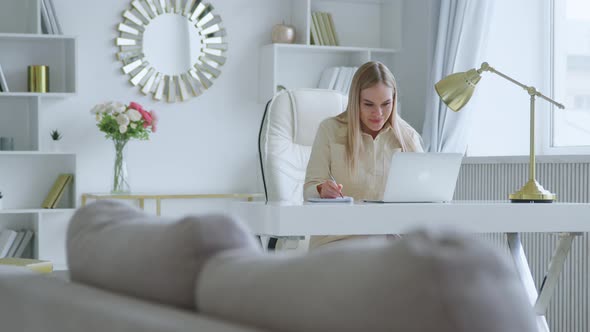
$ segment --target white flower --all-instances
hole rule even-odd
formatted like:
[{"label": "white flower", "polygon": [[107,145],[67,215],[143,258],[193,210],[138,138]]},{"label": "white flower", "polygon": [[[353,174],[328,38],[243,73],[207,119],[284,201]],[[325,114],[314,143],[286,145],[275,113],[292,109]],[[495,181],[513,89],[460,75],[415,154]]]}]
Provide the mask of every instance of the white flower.
[{"label": "white flower", "polygon": [[135,123],[131,123],[130,126],[132,129],[136,129],[137,128],[137,124]]},{"label": "white flower", "polygon": [[90,110],[91,114],[98,114],[103,112],[104,105],[102,104],[97,104]]},{"label": "white flower", "polygon": [[104,104],[104,111],[102,111],[106,114],[112,114],[116,115],[125,111],[126,107],[122,104],[118,102],[112,102],[112,101]]},{"label": "white flower", "polygon": [[134,109],[129,109],[126,113],[130,120],[133,121],[137,121],[141,120],[142,116],[140,112]]},{"label": "white flower", "polygon": [[127,127],[128,123],[129,125],[130,120],[128,116],[124,114],[119,114],[116,118],[117,122],[120,126],[124,126]]},{"label": "white flower", "polygon": [[125,125],[120,125],[119,127],[119,131],[122,135],[123,134],[127,132],[127,126]]},{"label": "white flower", "polygon": [[121,113],[125,112],[125,111],[127,107],[123,104],[119,102],[115,102],[112,107],[113,107],[114,112]]}]

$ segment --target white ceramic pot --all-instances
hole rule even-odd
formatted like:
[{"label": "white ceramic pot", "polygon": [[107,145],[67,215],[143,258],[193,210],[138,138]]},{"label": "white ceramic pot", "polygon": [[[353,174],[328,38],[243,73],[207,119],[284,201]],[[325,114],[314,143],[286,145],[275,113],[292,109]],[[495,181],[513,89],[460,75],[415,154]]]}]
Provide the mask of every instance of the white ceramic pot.
[{"label": "white ceramic pot", "polygon": [[293,26],[282,24],[278,24],[273,26],[272,33],[272,43],[286,43],[290,44],[295,42],[295,29]]}]

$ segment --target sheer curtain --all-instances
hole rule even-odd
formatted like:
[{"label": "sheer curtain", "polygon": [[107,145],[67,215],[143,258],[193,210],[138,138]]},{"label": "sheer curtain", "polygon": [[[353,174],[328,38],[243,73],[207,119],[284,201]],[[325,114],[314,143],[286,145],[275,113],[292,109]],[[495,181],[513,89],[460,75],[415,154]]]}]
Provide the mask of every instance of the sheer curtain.
[{"label": "sheer curtain", "polygon": [[434,52],[432,69],[429,78],[424,125],[422,134],[426,152],[457,152],[464,153],[467,146],[467,138],[471,113],[468,104],[459,112],[453,112],[440,100],[434,88],[434,84],[447,75],[477,67],[483,62],[480,55],[485,43],[488,27],[488,19],[493,6],[493,0],[441,0],[436,43]]}]

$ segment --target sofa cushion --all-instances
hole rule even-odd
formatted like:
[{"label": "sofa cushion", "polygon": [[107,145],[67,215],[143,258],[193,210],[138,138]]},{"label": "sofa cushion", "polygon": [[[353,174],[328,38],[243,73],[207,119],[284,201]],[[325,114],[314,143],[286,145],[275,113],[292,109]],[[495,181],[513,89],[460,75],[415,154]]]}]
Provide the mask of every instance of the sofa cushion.
[{"label": "sofa cushion", "polygon": [[238,249],[248,251],[258,251],[259,247],[250,233],[233,219],[220,215],[189,216],[176,220],[152,216],[120,202],[112,201],[98,201],[78,210],[72,218],[67,232],[67,254],[71,280],[153,301],[194,310],[194,291],[195,283],[204,263],[217,252],[228,249]]},{"label": "sofa cushion", "polygon": [[273,256],[245,254],[237,251],[221,253],[207,263],[201,273],[196,291],[196,302],[202,312],[234,321],[272,330],[287,331],[343,331],[500,332],[521,332],[536,331],[534,314],[512,265],[500,253],[481,242],[460,234],[430,231],[410,234],[397,241],[365,241],[318,250],[305,256],[278,254]]},{"label": "sofa cushion", "polygon": [[0,313],[1,331],[8,332],[138,332],[185,332],[189,331],[224,332],[264,332],[229,322],[219,320],[197,313],[109,292],[90,286],[66,281],[43,274],[35,273],[24,268],[9,266],[0,266]]}]

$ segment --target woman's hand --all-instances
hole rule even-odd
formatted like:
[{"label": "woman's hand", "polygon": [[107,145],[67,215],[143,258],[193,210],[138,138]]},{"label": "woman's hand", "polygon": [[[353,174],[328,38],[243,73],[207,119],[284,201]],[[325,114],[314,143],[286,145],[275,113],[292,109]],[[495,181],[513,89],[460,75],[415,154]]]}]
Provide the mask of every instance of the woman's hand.
[{"label": "woman's hand", "polygon": [[323,183],[317,186],[317,189],[319,193],[321,198],[333,198],[342,197],[342,188],[343,188],[342,184],[336,184],[334,181],[328,180]]}]

